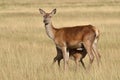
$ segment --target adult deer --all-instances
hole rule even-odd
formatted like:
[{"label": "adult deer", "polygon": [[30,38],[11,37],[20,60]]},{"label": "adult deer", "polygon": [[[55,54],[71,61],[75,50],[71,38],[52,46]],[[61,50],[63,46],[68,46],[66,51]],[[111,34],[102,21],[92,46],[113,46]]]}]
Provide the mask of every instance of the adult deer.
[{"label": "adult deer", "polygon": [[68,27],[60,28],[58,29],[53,26],[52,23],[51,19],[56,12],[56,9],[53,9],[52,12],[48,13],[47,14],[44,10],[40,9],[39,10],[41,14],[42,14],[44,19],[43,22],[44,22],[47,35],[53,40],[58,50],[60,50],[62,52],[64,64],[64,68],[65,70],[67,69],[67,65],[69,58],[69,53],[68,49],[71,49],[76,48],[76,49],[81,47],[81,44],[83,44],[89,56],[90,61],[89,68],[93,62],[94,58],[93,52],[96,56],[96,57],[98,61],[100,57],[100,53],[99,55],[97,48],[97,43],[99,36],[99,30],[97,30],[94,26],[90,25],[76,26]]}]

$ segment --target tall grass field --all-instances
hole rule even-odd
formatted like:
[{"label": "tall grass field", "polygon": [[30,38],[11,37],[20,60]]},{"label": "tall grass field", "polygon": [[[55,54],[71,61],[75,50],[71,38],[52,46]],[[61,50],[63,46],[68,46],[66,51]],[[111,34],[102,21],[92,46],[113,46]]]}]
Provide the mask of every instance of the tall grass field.
[{"label": "tall grass field", "polygon": [[[118,0],[0,0],[0,80],[120,80],[120,1]],[[77,71],[75,70],[76,66],[74,60],[69,59],[69,66],[68,70],[64,72],[63,67],[63,61],[61,61],[61,68],[58,67],[57,63],[53,64],[52,66],[53,58],[57,55],[54,43],[47,35],[45,29],[43,22],[43,18],[39,11],[39,7],[40,8],[48,12],[52,11],[55,7],[57,10],[57,12],[54,17],[53,15],[52,22],[56,28],[79,25],[85,25],[90,24],[96,26],[100,31],[100,38],[98,44],[98,48],[101,55],[101,63],[99,67],[97,65],[96,57],[89,72],[86,72],[82,66],[81,64]],[[87,67],[89,63],[89,59],[88,54],[84,59],[85,64]]]}]

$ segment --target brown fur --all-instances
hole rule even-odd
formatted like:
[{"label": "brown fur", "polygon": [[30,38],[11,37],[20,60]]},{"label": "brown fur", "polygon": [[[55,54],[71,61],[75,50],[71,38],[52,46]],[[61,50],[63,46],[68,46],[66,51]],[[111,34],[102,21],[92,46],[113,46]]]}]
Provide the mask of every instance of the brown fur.
[{"label": "brown fur", "polygon": [[[94,59],[94,55],[92,54],[95,54],[97,59],[98,57],[99,59],[98,55],[99,55],[98,51],[96,47],[99,35],[99,32],[94,26],[90,25],[76,26],[70,27],[66,27],[57,29],[53,27],[51,20],[52,16],[56,13],[56,9],[54,9],[51,13],[47,13],[41,9],[39,9],[41,14],[43,15],[44,19],[45,27],[48,35],[54,42],[57,48],[57,54],[60,55],[62,55],[59,53],[62,53],[64,64],[64,69],[68,68],[67,67],[67,64],[69,59],[69,55],[74,51],[76,50],[70,51],[68,50],[80,48],[82,45],[80,44],[83,44],[85,48],[87,53],[88,53],[90,60],[90,65],[92,64]],[[72,55],[76,58],[79,56],[75,56],[79,54],[74,55],[76,54]],[[77,53],[79,52],[74,52]]]},{"label": "brown fur", "polygon": [[[81,50],[77,50],[76,48],[72,49],[68,49],[69,51],[70,57],[73,57],[76,64],[77,66],[79,63],[80,61],[84,69],[86,69],[85,65],[83,61],[83,59],[86,55],[87,54],[86,50],[82,44]],[[56,63],[54,62],[58,61],[58,64],[60,68],[60,62],[63,58],[62,52],[63,51],[59,50],[60,49],[56,47],[58,55],[57,53],[57,55],[54,59],[53,63]]]},{"label": "brown fur", "polygon": [[[91,25],[83,25],[85,26],[81,26],[69,27],[57,29],[55,31],[55,40],[56,44],[57,44],[62,47],[63,45],[64,47],[64,42],[68,43],[67,44],[67,48],[68,47],[72,48],[71,47],[77,48],[76,45],[81,42],[83,42],[83,40],[86,40],[90,38],[90,39],[92,42],[94,38],[95,39],[95,33],[93,29],[93,26]],[[93,37],[93,38],[91,37],[92,35]]]}]

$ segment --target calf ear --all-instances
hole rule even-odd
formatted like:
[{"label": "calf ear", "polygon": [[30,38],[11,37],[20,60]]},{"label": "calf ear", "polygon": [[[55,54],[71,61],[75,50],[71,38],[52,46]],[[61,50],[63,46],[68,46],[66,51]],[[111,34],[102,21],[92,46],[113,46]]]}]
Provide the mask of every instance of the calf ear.
[{"label": "calf ear", "polygon": [[56,9],[53,9],[51,13],[52,17],[55,13],[56,15]]},{"label": "calf ear", "polygon": [[40,9],[39,8],[40,13],[44,16],[46,13],[44,10]]}]

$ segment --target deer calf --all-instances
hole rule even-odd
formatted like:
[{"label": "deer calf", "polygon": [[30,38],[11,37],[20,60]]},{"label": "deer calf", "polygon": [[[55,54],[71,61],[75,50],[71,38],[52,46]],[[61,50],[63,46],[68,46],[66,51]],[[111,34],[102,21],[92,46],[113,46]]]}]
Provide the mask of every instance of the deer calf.
[{"label": "deer calf", "polygon": [[[76,49],[69,49],[70,58],[71,57],[73,57],[76,64],[76,67],[78,67],[80,61],[84,69],[86,69],[85,65],[83,61],[83,59],[86,55],[87,54],[86,50],[82,44],[82,47],[79,49],[74,48]],[[56,47],[57,51],[57,55],[54,59],[53,63],[56,63],[54,62],[58,61],[58,64],[60,68],[60,61],[63,59],[63,55],[61,50],[58,50],[60,49]]]}]

